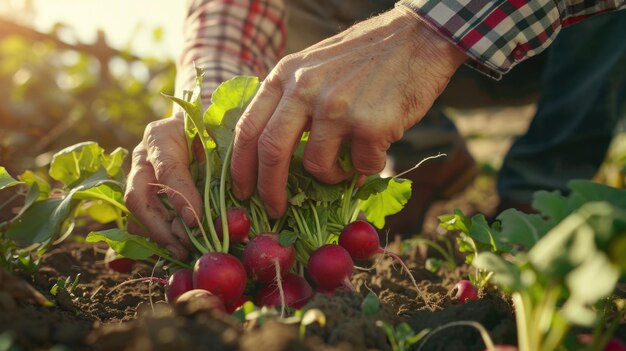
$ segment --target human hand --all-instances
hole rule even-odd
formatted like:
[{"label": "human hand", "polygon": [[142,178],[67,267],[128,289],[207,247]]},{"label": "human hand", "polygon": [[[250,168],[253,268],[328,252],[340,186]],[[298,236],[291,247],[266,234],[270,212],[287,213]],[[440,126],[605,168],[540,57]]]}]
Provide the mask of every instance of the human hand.
[{"label": "human hand", "polygon": [[286,185],[290,159],[303,131],[311,131],[303,158],[303,167],[321,182],[335,183],[351,177],[336,163],[341,144],[350,145],[354,171],[368,176],[381,171],[386,163],[386,152],[390,144],[400,139],[404,132],[421,119],[444,88],[452,75],[467,57],[457,48],[432,30],[407,9],[396,8],[386,13],[360,23],[341,33],[298,53],[285,57],[270,73],[240,119],[236,129],[231,169],[234,194],[243,199],[252,195],[256,187],[271,217],[277,218],[285,212],[287,205]]},{"label": "human hand", "polygon": [[158,193],[162,188],[151,184],[161,184],[176,190],[178,194],[168,191],[166,193],[174,209],[182,218],[188,226],[197,226],[193,211],[201,217],[202,211],[202,203],[200,195],[196,189],[189,170],[189,157],[184,130],[183,113],[178,113],[172,117],[152,122],[146,127],[142,141],[136,147],[133,152],[131,170],[128,176],[125,197],[125,202],[130,211],[138,218],[145,227],[129,220],[129,231],[138,234],[148,236],[161,245],[165,247],[178,259],[184,259],[192,245],[179,218],[165,207],[159,198]]}]

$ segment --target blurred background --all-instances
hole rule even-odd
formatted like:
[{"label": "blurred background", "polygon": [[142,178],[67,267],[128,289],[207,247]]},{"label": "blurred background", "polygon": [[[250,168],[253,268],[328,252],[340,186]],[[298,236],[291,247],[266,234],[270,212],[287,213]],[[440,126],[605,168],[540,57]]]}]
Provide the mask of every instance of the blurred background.
[{"label": "blurred background", "polygon": [[109,152],[119,145],[131,151],[141,136],[145,125],[150,121],[168,116],[172,105],[161,96],[160,92],[172,94],[175,74],[174,61],[180,49],[185,6],[182,1],[162,0],[0,0],[0,131],[0,164],[15,176],[25,170],[47,165],[53,153],[75,143],[88,140],[96,141]]}]

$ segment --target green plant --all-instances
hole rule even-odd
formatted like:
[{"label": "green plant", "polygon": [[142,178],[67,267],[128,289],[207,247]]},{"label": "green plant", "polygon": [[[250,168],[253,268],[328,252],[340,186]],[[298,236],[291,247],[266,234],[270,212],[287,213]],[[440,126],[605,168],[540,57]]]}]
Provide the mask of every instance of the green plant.
[{"label": "green plant", "polygon": [[384,330],[390,343],[391,347],[393,351],[407,351],[410,347],[418,342],[429,333],[428,328],[417,333],[412,329],[408,323],[404,322],[397,324],[395,327],[384,321],[377,321],[376,325]]},{"label": "green plant", "polygon": [[575,181],[570,183],[572,193],[566,197],[556,193],[538,192],[532,205],[542,214],[530,215],[510,211],[497,217],[501,222],[500,230],[491,234],[499,236],[502,241],[527,247],[528,251],[517,251],[513,254],[501,256],[491,252],[479,252],[473,261],[474,266],[482,271],[494,273],[493,282],[506,292],[511,294],[517,322],[519,350],[524,351],[549,351],[558,349],[573,325],[589,327],[597,325],[602,316],[596,305],[613,292],[619,278],[626,270],[623,264],[623,252],[617,255],[612,248],[626,239],[626,191],[605,186],[586,181]]}]

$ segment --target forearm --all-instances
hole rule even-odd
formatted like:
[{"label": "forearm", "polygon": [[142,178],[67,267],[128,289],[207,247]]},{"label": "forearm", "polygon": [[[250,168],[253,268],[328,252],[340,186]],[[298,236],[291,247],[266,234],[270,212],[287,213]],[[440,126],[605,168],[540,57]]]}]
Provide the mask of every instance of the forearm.
[{"label": "forearm", "polygon": [[193,88],[195,77],[194,63],[205,70],[205,77],[202,91],[204,103],[208,105],[212,93],[221,82],[237,75],[252,75],[264,77],[278,61],[283,54],[285,39],[284,5],[282,0],[189,0],[187,15],[184,26],[184,45],[177,63],[177,96],[181,96],[182,90]]},{"label": "forearm", "polygon": [[590,5],[584,0],[420,0],[401,0],[398,5],[409,9],[468,55],[472,60],[468,62],[478,69],[496,78],[507,72],[516,64],[545,50],[555,38],[561,28],[593,15],[626,7],[625,0],[599,0]]}]

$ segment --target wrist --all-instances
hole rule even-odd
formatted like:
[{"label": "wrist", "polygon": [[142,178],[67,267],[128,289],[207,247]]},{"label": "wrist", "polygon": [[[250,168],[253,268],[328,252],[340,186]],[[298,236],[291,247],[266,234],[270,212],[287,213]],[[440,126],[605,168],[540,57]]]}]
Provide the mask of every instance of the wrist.
[{"label": "wrist", "polygon": [[414,27],[414,36],[417,43],[416,48],[421,51],[426,51],[431,55],[438,58],[438,63],[442,65],[446,69],[451,69],[455,71],[461,65],[468,59],[468,56],[451,41],[446,37],[430,26],[427,22],[423,20],[412,10],[399,4],[395,8],[388,12],[396,17],[405,25]]}]

